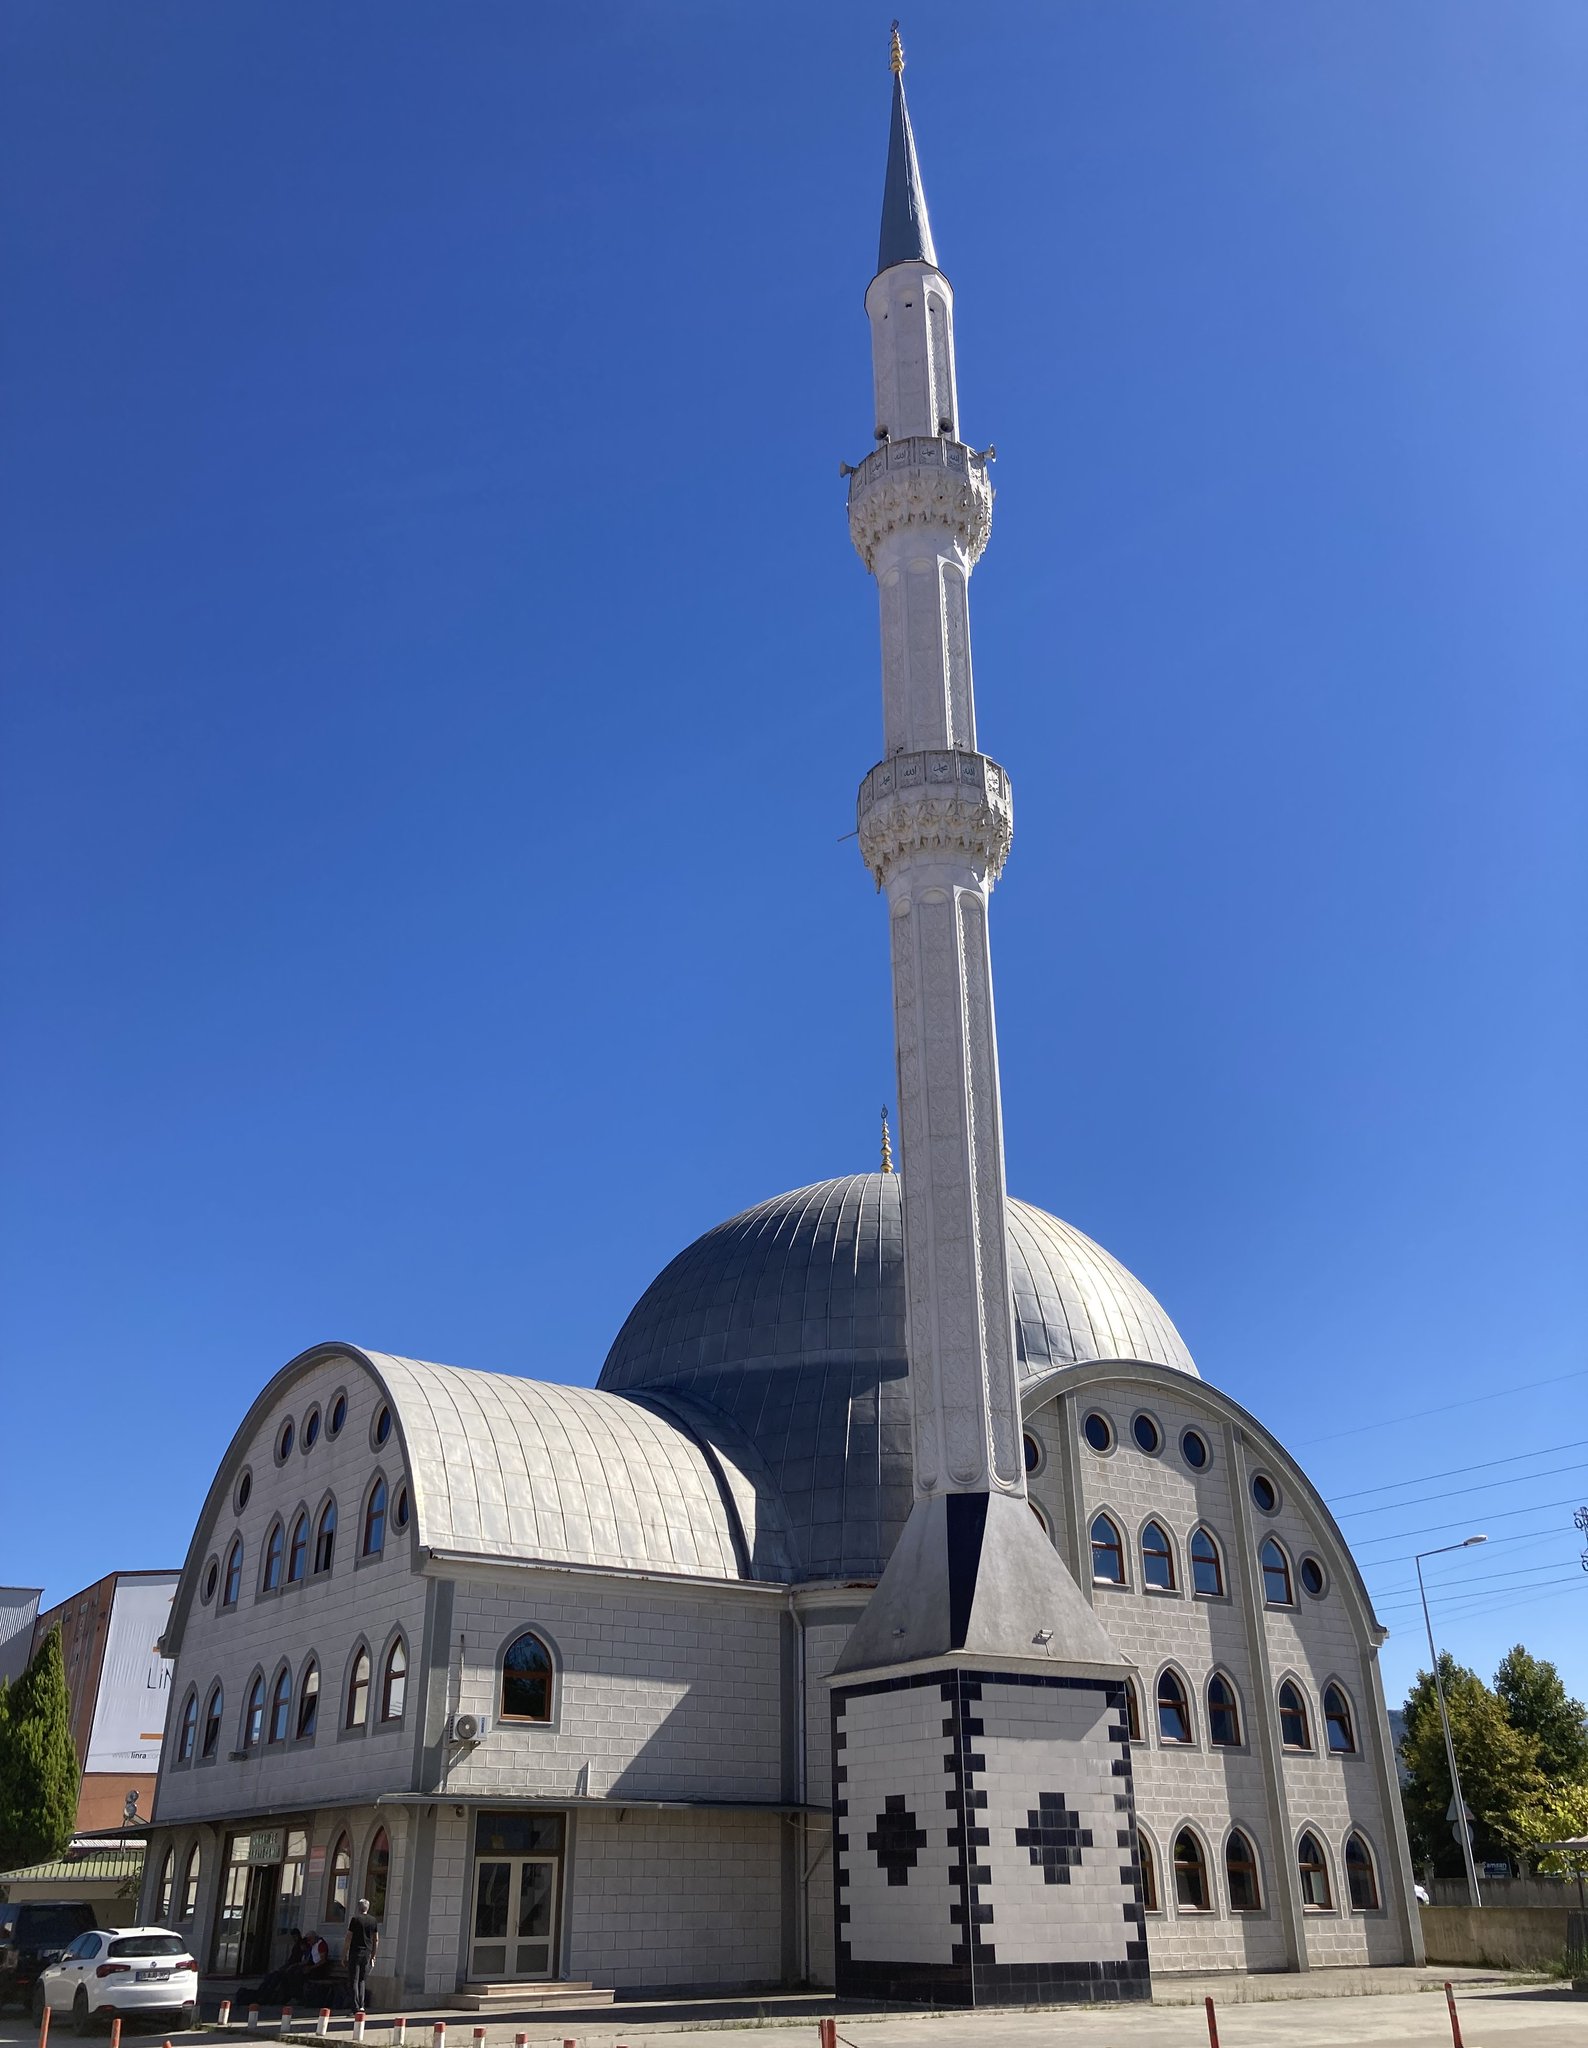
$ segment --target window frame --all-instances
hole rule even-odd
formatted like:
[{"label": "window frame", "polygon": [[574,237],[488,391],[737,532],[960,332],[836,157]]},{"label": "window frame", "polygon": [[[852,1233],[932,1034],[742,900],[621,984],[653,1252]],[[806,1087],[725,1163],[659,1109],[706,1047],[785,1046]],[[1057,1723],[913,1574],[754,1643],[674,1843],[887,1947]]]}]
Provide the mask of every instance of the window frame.
[{"label": "window frame", "polygon": [[[384,1919],[388,1902],[391,1858],[390,1839],[386,1829],[382,1826],[376,1829],[365,1852],[363,1888],[359,1896],[370,1901],[370,1917],[378,1922]],[[378,1873],[376,1867],[377,1851],[383,1855],[384,1861]]]},{"label": "window frame", "polygon": [[218,1679],[213,1682],[208,1694],[202,1720],[201,1744],[199,1758],[200,1762],[213,1762],[219,1758],[219,1745],[224,1714],[225,1695],[222,1683]]},{"label": "window frame", "polygon": [[337,1503],[333,1494],[325,1500],[315,1521],[312,1566],[309,1576],[315,1578],[329,1576],[333,1572],[338,1524]]},{"label": "window frame", "polygon": [[[1288,1552],[1276,1537],[1270,1534],[1264,1538],[1259,1547],[1259,1565],[1263,1583],[1264,1605],[1271,1608],[1294,1609],[1296,1605],[1294,1594],[1294,1576]],[[1272,1574],[1282,1578],[1284,1589],[1283,1597],[1275,1597],[1270,1582]],[[1278,1559],[1277,1565],[1271,1563],[1269,1557],[1271,1551]]]},{"label": "window frame", "polygon": [[178,1924],[185,1924],[196,1917],[202,1873],[202,1848],[197,1841],[189,1847],[183,1870],[182,1897]]},{"label": "window frame", "polygon": [[[1239,1691],[1230,1675],[1220,1667],[1209,1674],[1205,1696],[1209,1747],[1237,1751],[1244,1747],[1244,1720]],[[1231,1717],[1234,1732],[1225,1740],[1216,1733],[1220,1715]],[[1226,1698],[1216,1704],[1214,1698],[1215,1686],[1223,1688]]]},{"label": "window frame", "polygon": [[219,1607],[221,1611],[232,1610],[239,1606],[245,1550],[241,1533],[235,1535],[227,1550],[221,1578]]},{"label": "window frame", "polygon": [[361,1561],[376,1559],[383,1555],[385,1549],[390,1493],[384,1473],[377,1472],[366,1493],[361,1523],[359,1555]]},{"label": "window frame", "polygon": [[[1120,1526],[1107,1510],[1099,1509],[1092,1517],[1089,1527],[1093,1584],[1128,1589],[1127,1555]],[[1100,1574],[1097,1567],[1099,1549],[1118,1557],[1119,1571],[1117,1578]],[[1106,1525],[1114,1539],[1112,1543],[1099,1543],[1096,1532],[1100,1523]]]},{"label": "window frame", "polygon": [[[1177,1914],[1209,1914],[1213,1911],[1212,1892],[1206,1848],[1197,1832],[1188,1822],[1177,1828],[1172,1839],[1171,1857]],[[1196,1871],[1200,1883],[1201,1901],[1185,1899],[1182,1889],[1182,1871]],[[1194,1854],[1188,1858],[1182,1857],[1181,1842],[1190,1842]]]},{"label": "window frame", "polygon": [[266,1729],[266,1746],[282,1746],[289,1740],[293,1725],[294,1687],[290,1665],[282,1663],[270,1692]]},{"label": "window frame", "polygon": [[[1205,1523],[1197,1523],[1188,1542],[1188,1557],[1190,1561],[1191,1589],[1194,1598],[1211,1599],[1227,1597],[1222,1558],[1222,1546]],[[1210,1590],[1199,1582],[1198,1573],[1211,1564],[1215,1585]],[[1198,1558],[1197,1551],[1198,1542],[1206,1544],[1212,1554],[1211,1558]]]},{"label": "window frame", "polygon": [[197,1754],[200,1719],[199,1689],[195,1686],[190,1688],[184,1703],[180,1720],[176,1762],[180,1764],[190,1764],[195,1761]]},{"label": "window frame", "polygon": [[284,1586],[302,1585],[308,1577],[311,1553],[312,1525],[308,1511],[306,1507],[299,1510],[292,1524],[287,1549],[287,1561]]},{"label": "window frame", "polygon": [[257,1667],[250,1679],[242,1716],[240,1748],[248,1754],[263,1748],[268,1691],[263,1671]]},{"label": "window frame", "polygon": [[260,1590],[264,1595],[281,1591],[284,1582],[285,1532],[282,1519],[278,1516],[273,1519],[267,1534],[263,1553]]},{"label": "window frame", "polygon": [[[404,1718],[408,1672],[408,1654],[404,1636],[399,1632],[392,1640],[382,1661],[378,1724],[389,1728],[400,1725]],[[394,1690],[396,1695],[396,1708],[391,1709]]]},{"label": "window frame", "polygon": [[[1155,1688],[1155,1703],[1158,1746],[1179,1749],[1197,1747],[1196,1736],[1190,1698],[1190,1690],[1183,1674],[1171,1663],[1160,1670]],[[1166,1711],[1178,1711],[1185,1730],[1183,1736],[1165,1733],[1164,1715]],[[1178,1696],[1178,1707],[1166,1708],[1164,1697],[1166,1684],[1173,1687]]]},{"label": "window frame", "polygon": [[[1173,1538],[1163,1522],[1155,1516],[1149,1518],[1139,1532],[1138,1543],[1143,1593],[1173,1595],[1179,1592],[1177,1566]],[[1166,1574],[1166,1580],[1161,1582],[1150,1575],[1149,1557],[1161,1561],[1160,1567]],[[1161,1548],[1148,1548],[1149,1532],[1155,1532],[1161,1540]]]},{"label": "window frame", "polygon": [[[1345,1688],[1335,1679],[1329,1679],[1324,1686],[1321,1699],[1326,1751],[1330,1756],[1347,1757],[1360,1755],[1360,1750],[1355,1731],[1354,1705]],[[1337,1744],[1335,1737],[1337,1724],[1343,1726],[1345,1741]],[[1338,1711],[1331,1710],[1331,1697],[1338,1702]]]},{"label": "window frame", "polygon": [[[1295,1855],[1298,1877],[1298,1892],[1304,1912],[1311,1914],[1333,1913],[1335,1909],[1327,1849],[1320,1831],[1310,1824],[1297,1833]],[[1315,1853],[1314,1861],[1305,1860],[1303,1851],[1310,1842]],[[1312,1891],[1320,1887],[1323,1894],[1321,1899],[1311,1896]],[[1321,1887],[1313,1881],[1320,1878]]]},{"label": "window frame", "polygon": [[155,1910],[152,1917],[155,1922],[171,1925],[171,1915],[174,1902],[176,1874],[174,1844],[167,1847],[161,1865],[155,1896]]},{"label": "window frame", "polygon": [[[556,1727],[560,1701],[559,1660],[552,1641],[539,1626],[527,1626],[517,1630],[503,1645],[496,1660],[496,1704],[500,1721],[514,1726],[550,1729]],[[527,1641],[537,1644],[545,1657],[546,1713],[542,1716],[512,1713],[507,1706],[508,1659],[519,1644]]]},{"label": "window frame", "polygon": [[[1263,1891],[1259,1861],[1255,1845],[1249,1833],[1240,1825],[1230,1827],[1224,1847],[1225,1888],[1231,1914],[1261,1913],[1264,1909]],[[1250,1880],[1250,1902],[1238,1903],[1236,1892],[1236,1874],[1238,1870]],[[1238,1860],[1234,1852],[1238,1844],[1245,1852],[1244,1857]]]},{"label": "window frame", "polygon": [[[1371,1845],[1359,1828],[1352,1828],[1347,1834],[1342,1853],[1347,1899],[1353,1913],[1378,1913],[1384,1910],[1382,1889],[1378,1880],[1376,1859]],[[1357,1881],[1359,1872],[1364,1870],[1372,1898],[1366,1903],[1359,1902]],[[1353,1859],[1353,1846],[1361,1853]]]},{"label": "window frame", "polygon": [[349,1660],[342,1704],[343,1716],[340,1732],[348,1735],[367,1732],[372,1699],[374,1665],[367,1642],[360,1638]]},{"label": "window frame", "polygon": [[[1316,1754],[1311,1725],[1310,1704],[1305,1690],[1295,1678],[1287,1675],[1281,1678],[1276,1691],[1282,1750],[1290,1754]],[[1287,1716],[1300,1718],[1302,1740],[1294,1741],[1287,1735],[1285,1725]],[[1293,1695],[1295,1703],[1294,1707],[1286,1708],[1286,1693]]]},{"label": "window frame", "polygon": [[1137,1859],[1140,1873],[1139,1882],[1143,1912],[1162,1915],[1164,1911],[1163,1896],[1159,1883],[1156,1850],[1146,1829],[1138,1821],[1137,1828]]},{"label": "window frame", "polygon": [[1140,1707],[1140,1699],[1134,1676],[1127,1675],[1124,1681],[1125,1699],[1125,1717],[1129,1742],[1138,1746],[1143,1744],[1143,1726]]},{"label": "window frame", "polygon": [[[317,1735],[319,1706],[322,1689],[320,1664],[316,1655],[311,1653],[300,1674],[296,1691],[296,1706],[294,1718],[294,1742],[312,1742]],[[312,1716],[308,1727],[304,1728],[304,1718],[312,1700]]]},{"label": "window frame", "polygon": [[[323,1919],[327,1925],[345,1927],[354,1903],[352,1888],[352,1873],[354,1865],[351,1837],[344,1828],[336,1837],[326,1863],[326,1883]],[[340,1905],[337,1900],[337,1884],[339,1872],[345,1882],[345,1896]]]}]

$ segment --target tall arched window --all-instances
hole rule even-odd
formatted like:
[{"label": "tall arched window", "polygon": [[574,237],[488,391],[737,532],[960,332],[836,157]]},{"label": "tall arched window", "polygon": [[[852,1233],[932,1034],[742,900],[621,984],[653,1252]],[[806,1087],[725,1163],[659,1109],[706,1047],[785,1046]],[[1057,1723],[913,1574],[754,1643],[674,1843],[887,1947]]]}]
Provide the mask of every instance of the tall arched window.
[{"label": "tall arched window", "polygon": [[348,1837],[344,1833],[337,1840],[329,1865],[325,1914],[327,1921],[337,1924],[344,1924],[348,1918],[351,1896],[352,1851]]},{"label": "tall arched window", "polygon": [[284,1534],[281,1522],[277,1521],[272,1524],[267,1538],[262,1581],[263,1591],[279,1590],[282,1582]]},{"label": "tall arched window", "polygon": [[1225,1852],[1226,1879],[1230,1906],[1233,1912],[1254,1912],[1260,1910],[1261,1904],[1256,1859],[1250,1841],[1240,1829],[1232,1829],[1226,1843]]},{"label": "tall arched window", "polygon": [[1125,1681],[1125,1706],[1127,1727],[1130,1741],[1138,1744],[1143,1741],[1139,1697],[1135,1682],[1132,1678],[1127,1677]]},{"label": "tall arched window", "polygon": [[1310,1751],[1312,1747],[1307,1706],[1299,1687],[1293,1681],[1287,1680],[1279,1686],[1278,1699],[1280,1713],[1282,1744],[1287,1750]]},{"label": "tall arched window", "polygon": [[183,1710],[178,1748],[178,1761],[190,1763],[195,1753],[198,1723],[198,1696],[196,1691],[190,1691]]},{"label": "tall arched window", "polygon": [[277,1677],[272,1696],[268,1733],[269,1743],[284,1743],[288,1738],[291,1726],[292,1680],[290,1669],[284,1665]]},{"label": "tall arched window", "polygon": [[337,1521],[336,1503],[332,1500],[327,1502],[320,1516],[315,1543],[314,1572],[318,1574],[331,1572],[333,1562]]},{"label": "tall arched window", "polygon": [[311,1659],[303,1675],[300,1686],[296,1734],[298,1740],[310,1739],[316,1732],[320,1676],[317,1662]]},{"label": "tall arched window", "polygon": [[287,1578],[288,1584],[301,1582],[305,1576],[307,1565],[309,1521],[307,1513],[300,1513],[293,1524],[288,1556]]},{"label": "tall arched window", "polygon": [[1157,1697],[1160,1739],[1165,1743],[1190,1744],[1192,1735],[1188,1701],[1184,1685],[1173,1670],[1165,1669],[1158,1680]]},{"label": "tall arched window", "polygon": [[1332,1893],[1325,1853],[1318,1837],[1310,1831],[1304,1831],[1297,1843],[1297,1860],[1303,1904],[1307,1910],[1324,1911],[1332,1910]]},{"label": "tall arched window", "polygon": [[1150,1521],[1142,1531],[1141,1544],[1143,1584],[1161,1590],[1173,1590],[1175,1586],[1175,1571],[1173,1549],[1167,1533],[1157,1521]]},{"label": "tall arched window", "polygon": [[367,1650],[361,1646],[354,1659],[349,1673],[344,1726],[349,1729],[365,1726],[367,1718],[371,1669],[371,1661]]},{"label": "tall arched window", "polygon": [[222,1607],[236,1606],[240,1596],[244,1552],[241,1537],[235,1539],[228,1553],[225,1569],[222,1600]]},{"label": "tall arched window", "polygon": [[1119,1530],[1108,1516],[1100,1514],[1094,1520],[1091,1527],[1092,1571],[1094,1581],[1117,1584],[1125,1584],[1124,1549]]},{"label": "tall arched window", "polygon": [[224,1707],[224,1697],[222,1687],[217,1683],[212,1689],[207,1702],[204,1721],[201,1754],[204,1759],[213,1759],[217,1754]]},{"label": "tall arched window", "polygon": [[1142,1902],[1145,1912],[1161,1911],[1155,1859],[1150,1841],[1138,1827],[1138,1854]]},{"label": "tall arched window", "polygon": [[1370,1849],[1360,1833],[1353,1832],[1346,1839],[1344,1857],[1350,1903],[1353,1910],[1360,1912],[1376,1911],[1381,1907],[1375,1867]]},{"label": "tall arched window", "polygon": [[1331,1683],[1325,1689],[1323,1701],[1328,1746],[1331,1752],[1338,1754],[1353,1754],[1356,1750],[1353,1721],[1350,1706],[1343,1691],[1337,1684]]},{"label": "tall arched window", "polygon": [[378,1478],[370,1493],[365,1512],[362,1541],[362,1555],[369,1556],[380,1554],[384,1549],[387,1503],[387,1488],[384,1478]]},{"label": "tall arched window", "polygon": [[390,1865],[390,1849],[388,1836],[384,1829],[379,1829],[373,1839],[367,1855],[363,1896],[369,1900],[370,1915],[378,1921],[384,1918],[386,1912]]},{"label": "tall arched window", "polygon": [[154,1919],[158,1922],[170,1924],[175,1878],[174,1850],[168,1848],[161,1865],[156,1896]]},{"label": "tall arched window", "polygon": [[257,1748],[263,1740],[266,1690],[263,1674],[255,1677],[250,1687],[245,1708],[243,1736],[243,1748],[248,1749]]},{"label": "tall arched window", "polygon": [[1239,1704],[1233,1685],[1222,1673],[1214,1673],[1208,1682],[1207,1699],[1210,1744],[1222,1747],[1239,1747],[1241,1742]]},{"label": "tall arched window", "polygon": [[1274,1605],[1290,1606],[1294,1604],[1290,1566],[1284,1550],[1274,1538],[1267,1538],[1261,1547],[1260,1556],[1263,1577],[1265,1602]]},{"label": "tall arched window", "polygon": [[186,1861],[179,1905],[179,1918],[183,1922],[193,1920],[197,1909],[201,1869],[201,1851],[196,1843],[189,1851]]},{"label": "tall arched window", "polygon": [[533,1632],[525,1632],[513,1641],[504,1654],[499,1711],[504,1719],[549,1723],[552,1711],[553,1663],[546,1645]]},{"label": "tall arched window", "polygon": [[1182,1829],[1175,1838],[1173,1855],[1177,1906],[1181,1911],[1209,1911],[1209,1895],[1205,1857],[1200,1843],[1190,1829]]},{"label": "tall arched window", "polygon": [[1194,1590],[1197,1595],[1209,1597],[1222,1596],[1224,1590],[1221,1555],[1216,1541],[1206,1528],[1199,1526],[1191,1537],[1190,1550]]},{"label": "tall arched window", "polygon": [[403,1718],[407,1671],[406,1647],[400,1635],[391,1645],[384,1664],[381,1691],[380,1717],[383,1722],[399,1721]]}]

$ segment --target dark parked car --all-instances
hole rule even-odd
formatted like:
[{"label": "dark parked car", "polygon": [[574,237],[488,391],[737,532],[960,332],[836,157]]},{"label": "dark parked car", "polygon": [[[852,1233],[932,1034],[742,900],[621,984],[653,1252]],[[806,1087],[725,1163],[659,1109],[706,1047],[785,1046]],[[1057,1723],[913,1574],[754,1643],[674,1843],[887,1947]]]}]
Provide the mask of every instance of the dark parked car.
[{"label": "dark parked car", "polygon": [[44,1968],[55,1962],[78,1936],[98,1925],[95,1910],[91,1903],[79,1901],[28,1901],[0,1905],[0,2010],[11,1999],[27,2005],[35,1982]]}]

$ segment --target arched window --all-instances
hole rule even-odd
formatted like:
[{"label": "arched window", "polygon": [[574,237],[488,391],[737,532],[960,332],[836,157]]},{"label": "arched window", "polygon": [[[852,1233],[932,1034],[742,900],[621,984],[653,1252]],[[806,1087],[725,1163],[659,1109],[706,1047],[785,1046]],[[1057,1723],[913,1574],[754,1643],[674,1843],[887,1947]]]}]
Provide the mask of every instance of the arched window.
[{"label": "arched window", "polygon": [[549,1722],[551,1718],[553,1663],[546,1645],[533,1632],[525,1632],[513,1641],[504,1654],[501,1686],[500,1711],[503,1718],[535,1722]]},{"label": "arched window", "polygon": [[222,1600],[222,1607],[236,1606],[240,1596],[244,1552],[241,1537],[235,1539],[227,1555]]},{"label": "arched window", "polygon": [[370,1915],[378,1921],[384,1918],[386,1912],[390,1863],[390,1847],[386,1830],[380,1829],[373,1838],[367,1855],[365,1879],[362,1896],[368,1899]]},{"label": "arched window", "polygon": [[327,1502],[320,1516],[315,1543],[314,1572],[320,1574],[331,1572],[333,1562],[337,1520],[335,1501]]},{"label": "arched window", "polygon": [[387,1488],[384,1478],[379,1478],[370,1492],[365,1512],[362,1541],[362,1554],[366,1556],[379,1555],[384,1549],[387,1502]]},{"label": "arched window", "polygon": [[196,1743],[198,1723],[198,1694],[191,1690],[184,1705],[178,1747],[178,1761],[189,1762],[193,1759]]},{"label": "arched window", "polygon": [[367,1717],[371,1669],[371,1661],[367,1650],[361,1646],[353,1661],[349,1675],[344,1726],[349,1729],[365,1726]]},{"label": "arched window", "polygon": [[1176,1899],[1179,1910],[1196,1912],[1209,1910],[1209,1897],[1205,1857],[1200,1843],[1190,1829],[1182,1829],[1175,1838],[1173,1855]]},{"label": "arched window", "polygon": [[245,1709],[243,1737],[243,1747],[248,1750],[258,1747],[263,1739],[266,1695],[265,1681],[262,1674],[255,1677],[250,1687]]},{"label": "arched window", "polygon": [[1297,1860],[1303,1904],[1307,1910],[1324,1911],[1332,1910],[1332,1894],[1326,1857],[1318,1836],[1306,1830],[1299,1838],[1297,1846]]},{"label": "arched window", "polygon": [[1194,1591],[1197,1595],[1211,1597],[1222,1596],[1224,1591],[1221,1555],[1216,1541],[1206,1528],[1200,1526],[1193,1532],[1190,1547]]},{"label": "arched window", "polygon": [[272,1524],[267,1539],[262,1582],[263,1590],[268,1591],[278,1590],[282,1582],[284,1535],[281,1523],[277,1521]]},{"label": "arched window", "polygon": [[1157,1697],[1160,1738],[1165,1743],[1190,1744],[1192,1735],[1188,1701],[1184,1685],[1173,1670],[1165,1669],[1158,1680]]},{"label": "arched window", "polygon": [[1210,1745],[1224,1747],[1239,1747],[1242,1740],[1238,1699],[1234,1687],[1222,1673],[1214,1673],[1208,1682],[1207,1701]]},{"label": "arched window", "polygon": [[311,1659],[304,1673],[300,1685],[296,1735],[299,1740],[311,1738],[316,1731],[320,1678],[317,1662]]},{"label": "arched window", "polygon": [[380,1717],[383,1722],[399,1721],[403,1718],[407,1670],[406,1647],[400,1635],[392,1644],[385,1660],[382,1679]]},{"label": "arched window", "polygon": [[169,1924],[173,1899],[175,1876],[174,1851],[168,1848],[162,1862],[158,1884],[154,1917],[156,1921]]},{"label": "arched window", "polygon": [[1328,1746],[1331,1752],[1338,1754],[1353,1754],[1356,1750],[1353,1722],[1350,1706],[1342,1689],[1332,1682],[1324,1691],[1323,1701]]},{"label": "arched window", "polygon": [[1142,1901],[1145,1912],[1157,1912],[1161,1910],[1155,1859],[1151,1844],[1145,1833],[1138,1828],[1138,1855]]},{"label": "arched window", "polygon": [[338,1838],[330,1861],[327,1889],[325,1916],[330,1923],[341,1924],[347,1921],[351,1899],[352,1852],[348,1837],[344,1834]]},{"label": "arched window", "polygon": [[1261,1546],[1260,1557],[1263,1577],[1265,1601],[1269,1604],[1287,1606],[1294,1605],[1289,1560],[1277,1540],[1270,1537]]},{"label": "arched window", "polygon": [[1173,1590],[1175,1586],[1175,1572],[1173,1551],[1168,1535],[1159,1523],[1151,1521],[1143,1529],[1141,1541],[1143,1585],[1163,1590]]},{"label": "arched window", "polygon": [[1282,1744],[1288,1750],[1310,1751],[1312,1747],[1307,1706],[1299,1687],[1292,1681],[1286,1680],[1279,1686],[1278,1699],[1280,1713]]},{"label": "arched window", "polygon": [[201,1754],[205,1760],[217,1756],[224,1706],[223,1688],[217,1683],[212,1689],[206,1705]]},{"label": "arched window", "polygon": [[1092,1569],[1094,1581],[1124,1585],[1125,1579],[1123,1543],[1118,1529],[1108,1516],[1099,1514],[1094,1520],[1091,1527]]},{"label": "arched window", "polygon": [[309,1522],[307,1513],[300,1513],[293,1524],[288,1556],[287,1577],[288,1584],[301,1582],[305,1576],[307,1561]]},{"label": "arched window", "polygon": [[201,1868],[201,1851],[196,1843],[189,1851],[186,1861],[179,1907],[179,1919],[184,1922],[193,1919],[197,1909]]},{"label": "arched window", "polygon": [[291,1722],[292,1682],[290,1669],[284,1666],[279,1673],[273,1690],[267,1740],[273,1744],[286,1742],[290,1732]]},{"label": "arched window", "polygon": [[1353,1910],[1360,1912],[1376,1911],[1381,1907],[1375,1867],[1371,1852],[1364,1838],[1354,1831],[1346,1839],[1344,1857],[1350,1903]]},{"label": "arched window", "polygon": [[1254,1912],[1261,1909],[1261,1905],[1256,1858],[1250,1841],[1240,1829],[1232,1829],[1225,1846],[1226,1879],[1230,1906],[1233,1912]]},{"label": "arched window", "polygon": [[1127,1677],[1125,1681],[1125,1713],[1130,1742],[1138,1744],[1142,1742],[1142,1728],[1139,1697],[1134,1679]]}]

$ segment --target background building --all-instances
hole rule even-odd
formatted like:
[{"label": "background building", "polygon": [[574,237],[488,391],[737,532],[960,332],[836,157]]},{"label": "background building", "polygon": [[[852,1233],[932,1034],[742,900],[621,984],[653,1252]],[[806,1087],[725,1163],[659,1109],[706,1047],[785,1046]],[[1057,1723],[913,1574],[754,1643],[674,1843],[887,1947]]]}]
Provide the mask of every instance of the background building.
[{"label": "background building", "polygon": [[13,1681],[21,1675],[30,1659],[41,1588],[0,1587],[0,1680]]},{"label": "background building", "polygon": [[60,1626],[70,1708],[70,1733],[83,1772],[76,1823],[80,1833],[121,1825],[128,1793],[137,1793],[139,1819],[149,1817],[156,1783],[171,1667],[158,1648],[179,1576],[173,1571],[114,1572],[37,1616],[31,1633],[29,1656],[53,1626]]}]

